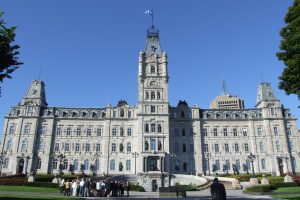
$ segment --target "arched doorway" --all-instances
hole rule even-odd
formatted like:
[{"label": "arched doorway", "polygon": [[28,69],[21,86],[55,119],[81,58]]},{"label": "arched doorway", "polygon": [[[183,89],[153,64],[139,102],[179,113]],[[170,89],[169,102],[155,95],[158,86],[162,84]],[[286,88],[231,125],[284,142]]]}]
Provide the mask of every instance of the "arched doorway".
[{"label": "arched doorway", "polygon": [[22,174],[24,169],[24,159],[22,159],[24,158],[20,159],[18,167],[18,174]]},{"label": "arched doorway", "polygon": [[157,181],[155,178],[153,181],[152,179],[152,185],[151,183],[152,187],[152,192],[156,192],[158,188]]}]

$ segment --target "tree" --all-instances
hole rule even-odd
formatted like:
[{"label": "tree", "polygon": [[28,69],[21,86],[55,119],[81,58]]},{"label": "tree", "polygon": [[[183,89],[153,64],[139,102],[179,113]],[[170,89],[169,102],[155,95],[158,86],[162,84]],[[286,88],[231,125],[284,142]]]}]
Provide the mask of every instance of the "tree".
[{"label": "tree", "polygon": [[[0,61],[0,82],[3,83],[4,78],[10,78],[11,80],[11,73],[16,70],[19,66],[24,64],[18,61],[19,58],[17,57],[19,53],[18,50],[21,46],[14,44],[15,38],[15,32],[16,28],[15,26],[11,27],[8,28],[2,18],[3,14],[4,13],[0,11]],[[1,94],[1,86],[0,88],[0,96]]]},{"label": "tree", "polygon": [[300,27],[300,0],[294,0],[293,5],[289,9],[287,14],[285,17],[286,26],[281,29],[280,34],[282,38],[280,47],[281,51],[276,54],[279,60],[282,60],[286,66],[283,71],[280,77],[279,88],[283,90],[288,94],[296,94],[300,100]]}]

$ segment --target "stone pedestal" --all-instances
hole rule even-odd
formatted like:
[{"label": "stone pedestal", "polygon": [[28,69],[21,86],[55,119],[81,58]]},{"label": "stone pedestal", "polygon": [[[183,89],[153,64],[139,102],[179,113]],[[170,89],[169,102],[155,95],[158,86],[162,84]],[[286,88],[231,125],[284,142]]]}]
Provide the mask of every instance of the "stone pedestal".
[{"label": "stone pedestal", "polygon": [[28,182],[35,182],[35,177],[32,175],[31,174],[28,178]]},{"label": "stone pedestal", "polygon": [[256,178],[250,178],[250,181],[249,182],[251,186],[258,185],[258,179]]},{"label": "stone pedestal", "polygon": [[240,181],[238,179],[234,179],[232,183],[232,187],[235,188],[241,189],[239,188],[241,188]]},{"label": "stone pedestal", "polygon": [[268,179],[264,177],[263,179],[262,177],[261,184],[262,185],[269,185],[269,183]]},{"label": "stone pedestal", "polygon": [[287,174],[284,178],[284,182],[286,183],[289,182],[293,182],[293,180],[291,176]]},{"label": "stone pedestal", "polygon": [[60,180],[59,182],[59,178],[55,177],[54,177],[52,181],[52,183],[54,183],[59,184]]}]

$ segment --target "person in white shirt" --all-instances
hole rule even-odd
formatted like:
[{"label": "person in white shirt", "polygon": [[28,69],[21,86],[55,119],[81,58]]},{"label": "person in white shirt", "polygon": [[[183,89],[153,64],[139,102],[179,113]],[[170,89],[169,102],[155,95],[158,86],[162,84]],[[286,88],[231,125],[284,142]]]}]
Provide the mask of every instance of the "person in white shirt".
[{"label": "person in white shirt", "polygon": [[79,186],[80,186],[80,190],[79,193],[82,197],[84,193],[84,184],[85,182],[83,178],[82,177],[82,181],[81,179]]}]

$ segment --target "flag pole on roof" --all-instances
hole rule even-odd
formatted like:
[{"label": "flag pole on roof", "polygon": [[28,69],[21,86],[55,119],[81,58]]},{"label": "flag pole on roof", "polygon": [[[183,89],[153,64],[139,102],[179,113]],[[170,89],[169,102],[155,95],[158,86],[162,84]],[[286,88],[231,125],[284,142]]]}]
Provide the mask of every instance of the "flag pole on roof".
[{"label": "flag pole on roof", "polygon": [[154,15],[153,10],[147,10],[146,9],[145,14],[151,15],[152,22],[152,26],[155,26],[153,25],[153,21]]}]

